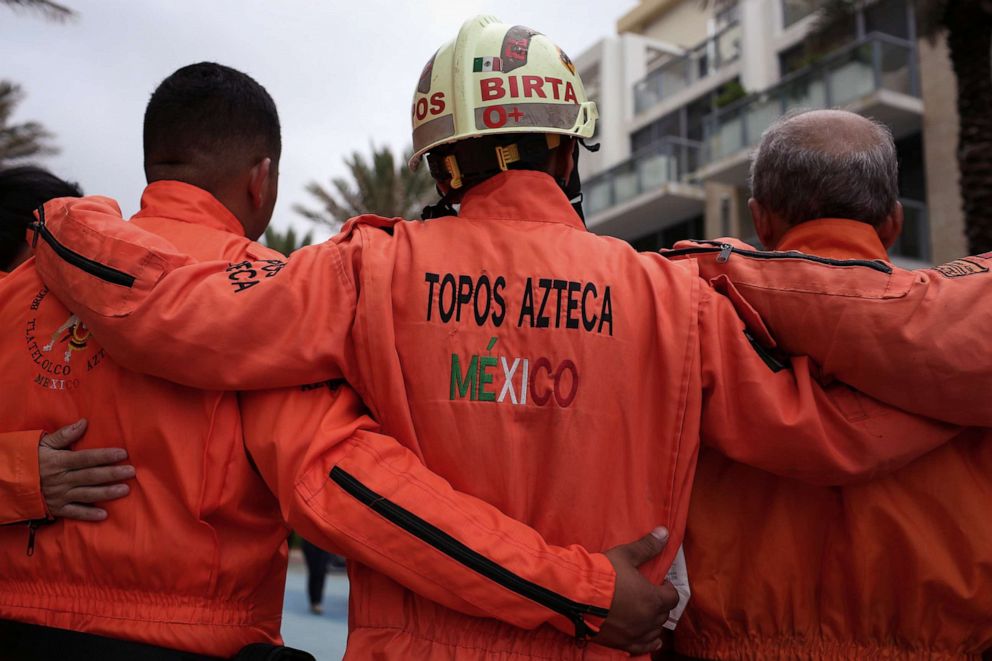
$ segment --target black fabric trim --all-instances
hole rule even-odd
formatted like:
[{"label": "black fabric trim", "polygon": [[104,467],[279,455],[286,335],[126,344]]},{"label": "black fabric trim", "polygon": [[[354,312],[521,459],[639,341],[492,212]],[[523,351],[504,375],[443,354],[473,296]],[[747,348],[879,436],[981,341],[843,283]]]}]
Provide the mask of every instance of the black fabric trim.
[{"label": "black fabric trim", "polygon": [[60,258],[83,271],[109,283],[129,288],[133,287],[135,277],[116,269],[88,258],[68,248],[59,242],[49,231],[45,223],[44,206],[38,208],[39,221],[30,226],[36,233],[35,243],[38,237],[42,238]]},{"label": "black fabric trim", "polygon": [[714,247],[696,247],[659,251],[662,256],[670,258],[694,254],[704,254],[718,252],[726,252],[756,259],[799,259],[827,265],[840,266],[864,267],[888,274],[892,274],[892,267],[879,260],[849,259],[835,259],[817,256],[795,251],[770,251],[748,250],[735,247],[730,244],[707,240],[693,242],[707,244]]},{"label": "black fabric trim", "polygon": [[576,602],[546,588],[521,577],[480,554],[440,529],[368,488],[356,478],[336,465],[328,476],[346,492],[389,521],[447,555],[461,564],[506,588],[570,619],[576,626],[575,636],[579,641],[589,637],[591,632],[581,615],[588,614],[603,618],[607,617],[608,609]]},{"label": "black fabric trim", "polygon": [[783,370],[787,367],[785,363],[781,361],[774,355],[772,351],[760,344],[752,334],[748,330],[744,330],[744,334],[754,350],[771,371],[776,373]]}]

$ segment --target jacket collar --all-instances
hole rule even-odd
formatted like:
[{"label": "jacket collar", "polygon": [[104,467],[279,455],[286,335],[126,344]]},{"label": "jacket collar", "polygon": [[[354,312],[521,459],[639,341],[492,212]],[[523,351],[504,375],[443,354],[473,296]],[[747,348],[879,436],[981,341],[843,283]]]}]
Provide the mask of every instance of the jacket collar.
[{"label": "jacket collar", "polygon": [[794,250],[814,255],[837,259],[876,259],[888,261],[889,257],[874,228],[869,224],[854,220],[835,218],[824,218],[801,223],[789,229],[775,248],[781,251]]},{"label": "jacket collar", "polygon": [[520,170],[502,172],[473,187],[466,192],[460,206],[459,216],[467,218],[517,220],[563,224],[584,230],[584,225],[561,189],[550,175],[542,172]]},{"label": "jacket collar", "polygon": [[244,228],[238,220],[224,205],[208,192],[200,188],[183,182],[167,180],[150,183],[144,191],[141,198],[141,208],[134,218],[149,217],[164,218],[208,227],[240,236],[245,236]]}]

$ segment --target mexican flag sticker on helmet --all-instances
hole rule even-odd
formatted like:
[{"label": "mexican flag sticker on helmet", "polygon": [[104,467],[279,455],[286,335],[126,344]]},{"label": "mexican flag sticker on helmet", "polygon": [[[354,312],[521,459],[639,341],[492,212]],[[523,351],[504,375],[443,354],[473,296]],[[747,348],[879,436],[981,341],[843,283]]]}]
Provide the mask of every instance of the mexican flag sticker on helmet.
[{"label": "mexican flag sticker on helmet", "polygon": [[595,103],[588,100],[574,65],[565,53],[546,36],[527,27],[504,24],[489,15],[469,19],[461,28],[456,39],[443,45],[425,66],[415,92],[412,109],[414,155],[409,164],[415,169],[424,155],[437,146],[479,136],[504,133],[551,133],[582,138],[592,137],[598,115]]}]

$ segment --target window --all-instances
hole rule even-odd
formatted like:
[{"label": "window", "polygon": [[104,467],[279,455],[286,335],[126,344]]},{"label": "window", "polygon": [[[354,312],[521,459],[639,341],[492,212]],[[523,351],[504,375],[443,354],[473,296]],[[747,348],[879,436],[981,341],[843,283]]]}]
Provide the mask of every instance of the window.
[{"label": "window", "polygon": [[879,32],[905,39],[910,39],[910,18],[906,0],[879,0],[881,1],[864,8],[865,33]]},{"label": "window", "polygon": [[656,251],[663,248],[669,248],[677,242],[686,239],[697,239],[702,237],[703,231],[703,216],[698,216],[676,224],[659,231],[655,231],[629,241],[633,248],[641,252],[647,252]]},{"label": "window", "polygon": [[899,164],[899,185],[900,197],[926,202],[926,180],[924,166],[923,142],[921,133],[916,133],[896,141],[897,156]]}]

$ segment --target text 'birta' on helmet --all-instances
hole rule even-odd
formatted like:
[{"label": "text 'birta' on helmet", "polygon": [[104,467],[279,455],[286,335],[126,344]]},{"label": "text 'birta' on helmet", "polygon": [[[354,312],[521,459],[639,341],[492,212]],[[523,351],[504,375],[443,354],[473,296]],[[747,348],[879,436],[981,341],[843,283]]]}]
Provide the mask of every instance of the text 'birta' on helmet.
[{"label": "text 'birta' on helmet", "polygon": [[[414,152],[408,166],[416,170],[425,154],[441,146],[477,137],[506,134],[548,134],[548,146],[556,146],[561,135],[587,139],[593,136],[598,115],[595,103],[588,100],[582,83],[570,58],[546,36],[529,28],[501,23],[493,16],[479,16],[464,22],[455,40],[443,45],[428,62],[421,75],[413,98],[412,115]],[[496,149],[499,170],[521,158],[516,143]],[[460,186],[457,163],[445,163],[453,189]]]}]

